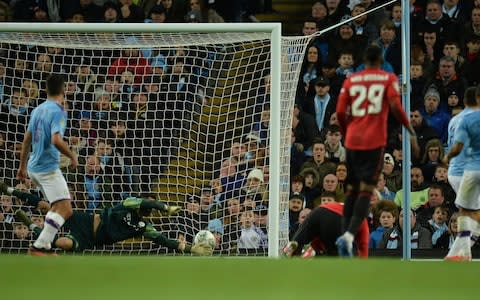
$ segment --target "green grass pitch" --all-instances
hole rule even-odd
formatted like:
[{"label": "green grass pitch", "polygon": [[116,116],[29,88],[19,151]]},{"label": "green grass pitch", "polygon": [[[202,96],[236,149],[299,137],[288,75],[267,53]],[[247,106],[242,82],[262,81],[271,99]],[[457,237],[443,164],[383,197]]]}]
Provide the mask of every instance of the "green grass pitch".
[{"label": "green grass pitch", "polygon": [[478,299],[479,292],[480,266],[478,262],[466,263],[455,263],[439,261],[418,261],[404,262],[390,259],[346,260],[332,258],[311,260],[291,259],[172,257],[150,256],[80,256],[34,257],[15,255],[0,255],[0,299],[65,299],[69,300],[122,299],[136,300],[165,299],[220,299],[224,300],[239,299],[245,300],[290,299],[400,299],[404,300],[417,299]]}]

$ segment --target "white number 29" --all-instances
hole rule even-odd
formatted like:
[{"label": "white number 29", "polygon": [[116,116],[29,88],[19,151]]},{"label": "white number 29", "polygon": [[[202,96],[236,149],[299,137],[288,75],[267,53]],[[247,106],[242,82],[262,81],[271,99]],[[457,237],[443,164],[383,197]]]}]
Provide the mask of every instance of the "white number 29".
[{"label": "white number 29", "polygon": [[[352,85],[350,89],[350,96],[354,99],[352,105],[352,116],[357,117],[361,117],[367,114],[377,114],[381,112],[382,106],[382,102],[385,88],[383,84],[373,84],[368,88],[363,85]],[[365,100],[369,102],[367,108],[361,107]]]}]

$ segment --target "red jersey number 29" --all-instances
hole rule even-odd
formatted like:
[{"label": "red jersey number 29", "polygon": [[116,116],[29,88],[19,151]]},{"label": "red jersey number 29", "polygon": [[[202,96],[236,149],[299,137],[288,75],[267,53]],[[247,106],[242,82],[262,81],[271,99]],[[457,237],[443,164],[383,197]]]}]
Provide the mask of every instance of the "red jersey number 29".
[{"label": "red jersey number 29", "polygon": [[[382,84],[372,84],[368,87],[364,85],[352,85],[350,88],[350,96],[354,99],[352,105],[352,117],[361,117],[367,114],[376,114],[381,113],[383,96],[384,96],[385,86]],[[362,105],[365,101],[368,101],[368,106]]]}]

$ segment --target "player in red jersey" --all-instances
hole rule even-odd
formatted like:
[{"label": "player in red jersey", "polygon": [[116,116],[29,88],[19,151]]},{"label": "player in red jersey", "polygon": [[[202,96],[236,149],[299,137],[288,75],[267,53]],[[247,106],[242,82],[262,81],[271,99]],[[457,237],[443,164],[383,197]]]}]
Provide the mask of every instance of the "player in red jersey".
[{"label": "player in red jersey", "polygon": [[[320,206],[314,209],[306,218],[294,235],[292,239],[283,251],[288,256],[300,255],[304,245],[311,243],[311,247],[304,252],[304,257],[309,257],[315,255],[326,255],[330,256],[338,255],[337,248],[335,244],[338,237],[343,233],[342,228],[342,219],[344,206],[342,203],[332,202]],[[367,221],[364,220],[359,229],[355,237],[355,241],[357,248],[358,257],[368,258],[369,231]],[[312,249],[315,251],[313,255]]]},{"label": "player in red jersey", "polygon": [[413,151],[417,152],[419,148],[413,128],[410,124],[400,102],[400,91],[397,77],[393,74],[383,71],[380,67],[383,61],[382,51],[377,45],[370,45],[365,52],[365,70],[354,73],[344,81],[338,100],[336,111],[337,117],[345,137],[345,146],[347,150],[347,163],[349,172],[343,220],[344,234],[338,238],[336,243],[341,256],[352,256],[352,243],[360,225],[367,215],[370,199],[383,165],[384,151],[387,139],[387,120],[390,110],[397,120],[405,126],[411,135]]}]

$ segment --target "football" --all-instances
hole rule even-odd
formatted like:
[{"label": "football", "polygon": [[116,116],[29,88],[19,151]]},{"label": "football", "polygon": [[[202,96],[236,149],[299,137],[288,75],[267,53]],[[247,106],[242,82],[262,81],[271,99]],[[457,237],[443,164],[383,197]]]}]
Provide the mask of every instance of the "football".
[{"label": "football", "polygon": [[195,235],[194,242],[195,245],[203,243],[205,243],[212,247],[212,249],[214,249],[216,245],[216,241],[215,237],[210,231],[206,230],[201,230]]}]

